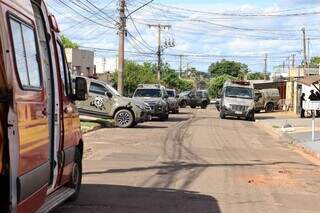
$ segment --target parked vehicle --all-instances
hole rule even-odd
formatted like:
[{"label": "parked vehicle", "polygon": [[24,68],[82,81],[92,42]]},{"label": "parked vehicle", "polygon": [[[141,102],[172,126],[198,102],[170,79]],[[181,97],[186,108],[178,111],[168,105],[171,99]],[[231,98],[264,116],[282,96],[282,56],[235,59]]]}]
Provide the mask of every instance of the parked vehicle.
[{"label": "parked vehicle", "polygon": [[249,82],[245,81],[227,81],[224,85],[222,91],[220,105],[220,116],[223,120],[227,116],[231,116],[239,118],[244,118],[253,122],[255,118],[254,105],[255,103],[253,86]]},{"label": "parked vehicle", "polygon": [[200,107],[205,110],[210,103],[209,94],[208,96],[208,91],[204,90],[196,90],[194,91],[188,91],[180,93],[179,98],[179,104],[181,108],[185,108],[185,107],[189,106],[192,108]]},{"label": "parked vehicle", "polygon": [[88,84],[89,92],[89,98],[85,101],[77,102],[77,106],[79,111],[81,115],[87,115],[102,118],[104,119],[109,118],[114,119],[117,127],[122,128],[126,128],[133,127],[140,123],[150,120],[150,107],[142,101],[136,100],[130,98],[124,97],[117,92],[113,87],[109,85],[105,82],[93,79],[86,78]]},{"label": "parked vehicle", "polygon": [[160,85],[146,84],[144,85],[139,85],[135,92],[134,91],[133,99],[145,102],[146,103],[150,106],[151,110],[151,115],[154,117],[158,117],[163,121],[168,120],[169,116],[169,104],[168,100],[169,96],[168,95],[165,87]]},{"label": "parked vehicle", "polygon": [[46,212],[51,210],[59,204],[69,199],[73,200],[77,198],[81,186],[82,168],[83,140],[81,135],[79,114],[74,102],[78,100],[85,100],[87,96],[86,80],[78,77],[75,81],[75,93],[71,88],[71,80],[62,43],[59,37],[59,30],[55,17],[49,14],[43,0],[26,1],[16,0],[0,0],[0,190],[0,212]]},{"label": "parked vehicle", "polygon": [[169,105],[169,109],[173,114],[177,114],[179,113],[179,109],[178,96],[175,90],[176,89],[167,89],[167,93],[169,97],[168,99]]},{"label": "parked vehicle", "polygon": [[275,110],[276,109],[281,98],[280,97],[280,93],[278,89],[263,89],[261,90],[255,90],[255,95],[256,99],[255,104],[255,112],[260,112],[261,110],[265,110],[265,112],[271,112]]}]

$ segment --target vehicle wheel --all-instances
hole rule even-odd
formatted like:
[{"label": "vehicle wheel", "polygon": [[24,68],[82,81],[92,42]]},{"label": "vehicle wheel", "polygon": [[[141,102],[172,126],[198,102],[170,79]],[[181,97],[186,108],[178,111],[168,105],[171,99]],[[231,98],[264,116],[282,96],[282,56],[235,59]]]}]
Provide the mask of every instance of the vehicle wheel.
[{"label": "vehicle wheel", "polygon": [[187,106],[187,102],[184,100],[183,99],[180,103],[180,107],[182,108],[186,108]]},{"label": "vehicle wheel", "polygon": [[193,105],[189,107],[193,108],[191,109],[195,109],[197,107]]},{"label": "vehicle wheel", "polygon": [[202,102],[201,109],[206,109],[208,104],[207,104],[206,100],[205,102]]},{"label": "vehicle wheel", "polygon": [[272,103],[268,103],[265,108],[265,110],[267,113],[275,111],[274,110],[274,104]]},{"label": "vehicle wheel", "polygon": [[122,128],[128,128],[132,126],[134,122],[134,118],[133,113],[126,109],[122,109],[117,112],[114,119],[115,119],[115,123],[117,127]]},{"label": "vehicle wheel", "polygon": [[225,119],[226,116],[225,115],[224,111],[222,109],[220,112],[220,117],[221,119]]},{"label": "vehicle wheel", "polygon": [[161,121],[167,121],[169,118],[169,114],[163,114],[165,115],[161,115],[160,118]]},{"label": "vehicle wheel", "polygon": [[255,116],[254,112],[251,112],[247,115],[246,120],[251,121],[255,121]]},{"label": "vehicle wheel", "polygon": [[82,180],[82,156],[79,149],[77,148],[76,147],[75,156],[75,160],[72,171],[71,178],[70,183],[69,181],[68,187],[75,189],[75,193],[67,200],[71,202],[77,200],[78,197],[80,193],[80,191]]}]

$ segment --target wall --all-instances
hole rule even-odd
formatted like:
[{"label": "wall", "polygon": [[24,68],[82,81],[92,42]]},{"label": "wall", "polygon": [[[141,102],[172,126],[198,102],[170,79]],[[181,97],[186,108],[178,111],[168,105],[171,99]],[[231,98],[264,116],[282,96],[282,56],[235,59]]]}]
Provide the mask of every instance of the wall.
[{"label": "wall", "polygon": [[94,52],[92,51],[77,49],[66,49],[66,57],[73,74],[77,75],[81,75],[89,77],[93,76],[95,72],[94,59]]}]

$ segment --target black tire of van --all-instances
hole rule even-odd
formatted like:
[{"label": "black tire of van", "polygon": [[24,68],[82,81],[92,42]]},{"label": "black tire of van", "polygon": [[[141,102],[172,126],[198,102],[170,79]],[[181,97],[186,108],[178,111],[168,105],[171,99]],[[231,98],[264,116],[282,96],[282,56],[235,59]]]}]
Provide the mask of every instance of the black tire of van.
[{"label": "black tire of van", "polygon": [[252,112],[249,112],[246,118],[247,121],[255,121],[255,115],[254,111],[250,111]]},{"label": "black tire of van", "polygon": [[194,109],[198,106],[194,105],[189,106],[193,109]]},{"label": "black tire of van", "polygon": [[274,104],[272,103],[268,103],[265,108],[265,112],[269,113],[274,111]]},{"label": "black tire of van", "polygon": [[180,105],[181,108],[186,108],[187,106],[187,101],[186,100],[182,100],[179,105]]},{"label": "black tire of van", "polygon": [[164,114],[160,116],[159,115],[160,121],[167,121],[169,118],[169,113],[165,113],[167,114]]},{"label": "black tire of van", "polygon": [[223,109],[221,107],[220,114],[219,115],[221,119],[225,119],[225,117],[226,117]]},{"label": "black tire of van", "polygon": [[68,199],[69,202],[73,202],[73,201],[77,200],[78,196],[79,196],[81,187],[82,179],[82,156],[80,150],[77,148],[76,147],[75,154],[75,159],[73,168],[71,176],[71,180],[68,184],[67,186],[73,189],[75,189],[75,193]]},{"label": "black tire of van", "polygon": [[206,109],[208,104],[205,100],[203,103],[202,101],[201,108],[202,109]]}]

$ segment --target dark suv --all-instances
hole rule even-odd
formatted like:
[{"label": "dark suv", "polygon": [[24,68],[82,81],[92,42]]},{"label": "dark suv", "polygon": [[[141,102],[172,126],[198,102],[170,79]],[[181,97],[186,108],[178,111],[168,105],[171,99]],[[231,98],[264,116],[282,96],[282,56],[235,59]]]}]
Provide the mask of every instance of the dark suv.
[{"label": "dark suv", "polygon": [[209,96],[207,91],[205,90],[197,90],[195,91],[190,91],[182,92],[179,96],[179,104],[181,108],[185,108],[185,107],[189,106],[192,108],[201,107],[202,109],[206,109],[210,102]]}]

